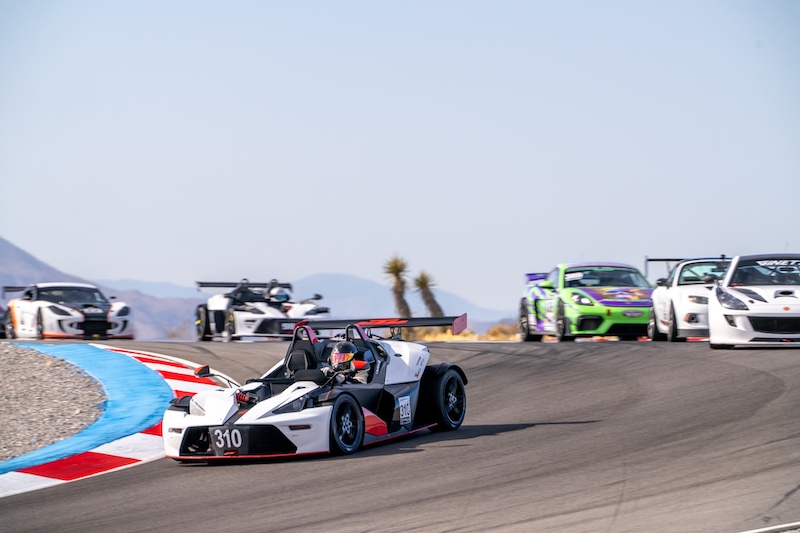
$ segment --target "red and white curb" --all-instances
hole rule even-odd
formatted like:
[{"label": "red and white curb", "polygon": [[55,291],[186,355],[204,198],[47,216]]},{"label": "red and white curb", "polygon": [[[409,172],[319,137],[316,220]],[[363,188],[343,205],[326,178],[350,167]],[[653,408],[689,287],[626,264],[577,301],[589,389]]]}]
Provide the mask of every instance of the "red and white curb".
[{"label": "red and white curb", "polygon": [[[40,465],[20,469],[0,475],[0,497],[31,491],[114,471],[165,457],[161,429],[161,421],[159,423],[143,431],[68,457]],[[216,389],[221,386],[210,378],[198,378],[193,372],[197,365],[188,361],[155,353],[141,352],[100,345],[94,346],[129,356],[158,373],[173,391],[175,397],[191,396],[203,390]]]}]

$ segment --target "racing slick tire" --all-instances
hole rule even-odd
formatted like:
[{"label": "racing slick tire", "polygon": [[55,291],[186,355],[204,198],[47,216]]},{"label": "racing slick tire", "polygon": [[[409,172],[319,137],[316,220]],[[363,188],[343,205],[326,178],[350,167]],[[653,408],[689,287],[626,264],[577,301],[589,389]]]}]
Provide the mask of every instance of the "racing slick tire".
[{"label": "racing slick tire", "polygon": [[357,401],[348,394],[340,394],[336,399],[332,408],[330,424],[330,449],[332,454],[339,455],[351,454],[359,449],[363,441],[365,430],[365,425],[361,408]]},{"label": "racing slick tire", "polygon": [[527,310],[524,304],[520,308],[519,330],[519,334],[522,341],[524,342],[541,341],[543,337],[540,335],[534,335],[530,333],[530,327]]},{"label": "racing slick tire", "polygon": [[16,339],[16,333],[14,327],[13,320],[9,312],[5,318],[5,327],[6,337],[9,339]]},{"label": "racing slick tire", "polygon": [[656,324],[657,319],[654,307],[650,307],[650,316],[647,327],[647,337],[652,341],[667,341],[667,335],[659,331]]},{"label": "racing slick tire", "polygon": [[197,339],[202,342],[206,341],[210,341],[212,337],[209,322],[208,310],[206,305],[198,305],[196,311],[196,327]]},{"label": "racing slick tire", "polygon": [[667,340],[670,342],[685,342],[686,338],[678,336],[677,323],[675,317],[674,307],[671,304],[669,314],[669,325],[667,335]]},{"label": "racing slick tire", "polygon": [[35,334],[37,340],[44,340],[44,329],[42,316],[40,310],[37,314],[37,317],[35,325]]},{"label": "racing slick tire", "polygon": [[463,379],[457,371],[451,368],[437,378],[433,385],[434,389],[434,417],[437,424],[430,431],[449,431],[458,429],[464,420],[466,412],[466,394]]},{"label": "racing slick tire", "polygon": [[575,337],[569,334],[569,320],[564,314],[563,303],[559,302],[557,311],[556,322],[556,336],[560,342],[574,341]]},{"label": "racing slick tire", "polygon": [[231,341],[238,340],[238,337],[236,335],[236,329],[235,316],[233,311],[229,311],[226,317],[225,323],[226,339],[227,341]]}]

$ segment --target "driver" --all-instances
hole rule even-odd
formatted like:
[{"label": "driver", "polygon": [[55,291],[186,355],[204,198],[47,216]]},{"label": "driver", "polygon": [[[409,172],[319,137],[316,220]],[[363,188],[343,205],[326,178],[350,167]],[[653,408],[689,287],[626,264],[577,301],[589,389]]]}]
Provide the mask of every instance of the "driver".
[{"label": "driver", "polygon": [[367,361],[354,360],[357,349],[353,343],[348,341],[340,341],[335,344],[330,356],[330,367],[325,367],[321,370],[328,376],[338,374],[337,378],[337,382],[360,383],[364,384],[367,383],[370,365]]}]

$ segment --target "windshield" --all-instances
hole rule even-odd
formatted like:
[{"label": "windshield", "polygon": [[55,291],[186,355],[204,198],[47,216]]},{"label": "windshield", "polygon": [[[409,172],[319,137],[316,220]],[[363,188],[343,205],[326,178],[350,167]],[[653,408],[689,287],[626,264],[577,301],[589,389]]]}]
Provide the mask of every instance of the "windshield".
[{"label": "windshield", "polygon": [[800,259],[786,259],[777,258],[773,259],[764,259],[740,261],[732,275],[730,285],[735,286],[784,285],[800,285]]},{"label": "windshield", "polygon": [[587,267],[576,267],[567,269],[564,276],[565,287],[632,287],[649,288],[650,284],[648,282],[638,270],[631,268],[604,266]]},{"label": "windshield", "polygon": [[77,287],[55,287],[53,288],[40,289],[38,295],[39,299],[56,303],[107,303],[106,299],[98,289]]},{"label": "windshield", "polygon": [[706,283],[703,278],[708,275],[713,275],[718,278],[722,278],[729,265],[729,262],[711,261],[707,262],[688,263],[681,269],[678,280],[678,285],[685,285],[702,284]]}]

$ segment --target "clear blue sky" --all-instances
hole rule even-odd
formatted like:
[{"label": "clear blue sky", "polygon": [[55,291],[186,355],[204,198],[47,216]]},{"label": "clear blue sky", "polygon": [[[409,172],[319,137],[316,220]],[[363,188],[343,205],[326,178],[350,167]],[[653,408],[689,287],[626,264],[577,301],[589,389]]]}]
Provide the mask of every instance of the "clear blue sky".
[{"label": "clear blue sky", "polygon": [[489,309],[516,309],[526,271],[548,271],[555,263],[582,260],[622,261],[643,268],[644,257],[800,251],[800,1],[417,1],[395,2],[18,1],[0,0],[0,235],[54,267],[88,279],[135,279],[192,285],[196,280],[279,279],[291,282],[316,273],[345,273],[388,284],[382,266],[396,253],[408,261],[412,277],[425,270],[441,288]]}]

